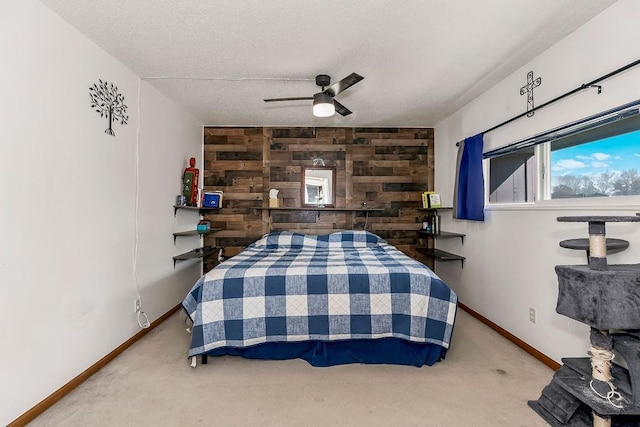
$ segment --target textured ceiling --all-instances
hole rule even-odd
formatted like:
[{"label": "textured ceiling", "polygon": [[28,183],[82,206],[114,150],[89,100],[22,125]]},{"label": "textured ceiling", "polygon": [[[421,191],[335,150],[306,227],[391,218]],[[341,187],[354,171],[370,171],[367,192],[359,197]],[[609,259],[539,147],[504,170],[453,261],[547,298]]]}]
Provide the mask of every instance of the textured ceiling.
[{"label": "textured ceiling", "polygon": [[[352,0],[348,1],[264,0],[40,0],[48,7],[159,90],[193,113],[206,125],[237,126],[267,126],[428,127],[436,124],[522,66],[612,4],[616,0],[408,0],[400,1]],[[314,80],[316,74],[330,74],[334,83],[353,72],[363,75],[366,79],[336,96],[337,100],[352,111],[352,115],[314,118],[310,101],[264,103],[263,98],[311,96],[319,90]]]}]

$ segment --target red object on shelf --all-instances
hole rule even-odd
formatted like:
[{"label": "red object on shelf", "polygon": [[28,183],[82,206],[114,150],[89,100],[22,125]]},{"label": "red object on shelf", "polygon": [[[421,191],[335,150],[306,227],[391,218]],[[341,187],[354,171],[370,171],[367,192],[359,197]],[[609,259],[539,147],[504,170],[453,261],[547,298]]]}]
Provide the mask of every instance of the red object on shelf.
[{"label": "red object on shelf", "polygon": [[189,161],[190,163],[190,167],[186,168],[183,174],[183,184],[182,195],[186,196],[187,205],[192,206],[198,206],[198,189],[199,169],[195,167],[196,160],[193,156]]}]

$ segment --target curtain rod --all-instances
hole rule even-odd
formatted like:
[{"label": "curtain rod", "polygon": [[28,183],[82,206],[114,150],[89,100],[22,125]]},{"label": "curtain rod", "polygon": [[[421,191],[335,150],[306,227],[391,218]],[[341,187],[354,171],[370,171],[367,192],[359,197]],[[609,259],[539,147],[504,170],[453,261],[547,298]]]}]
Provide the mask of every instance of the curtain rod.
[{"label": "curtain rod", "polygon": [[[640,64],[640,59],[615,70],[592,81],[584,84],[570,91],[534,108],[509,119],[482,132],[482,134],[488,133],[514,121],[528,114],[540,109],[564,98],[574,94],[582,90],[597,86],[599,94],[602,87],[596,84],[626,70]],[[460,142],[456,142],[456,146],[460,146]]]}]

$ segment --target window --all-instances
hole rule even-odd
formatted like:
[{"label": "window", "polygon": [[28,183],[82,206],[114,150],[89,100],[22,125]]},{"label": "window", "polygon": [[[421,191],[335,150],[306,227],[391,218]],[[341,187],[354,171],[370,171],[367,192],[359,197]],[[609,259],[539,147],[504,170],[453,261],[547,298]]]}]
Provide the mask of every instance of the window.
[{"label": "window", "polygon": [[533,190],[535,183],[534,179],[536,170],[536,165],[533,147],[528,149],[505,155],[491,159],[490,165],[489,178],[490,187],[489,194],[489,203],[521,203],[534,201],[534,194]]},{"label": "window", "polygon": [[554,199],[640,195],[640,111],[638,107],[640,100],[612,110],[569,124],[486,153],[484,157],[489,159],[489,203],[522,203],[535,201],[535,189],[541,189],[540,199]]},{"label": "window", "polygon": [[551,143],[551,160],[550,164],[551,194],[551,199],[585,197],[598,197],[632,195],[640,195],[640,176],[638,172],[640,164],[640,130],[630,132],[594,141],[570,146],[565,148],[560,144]]}]

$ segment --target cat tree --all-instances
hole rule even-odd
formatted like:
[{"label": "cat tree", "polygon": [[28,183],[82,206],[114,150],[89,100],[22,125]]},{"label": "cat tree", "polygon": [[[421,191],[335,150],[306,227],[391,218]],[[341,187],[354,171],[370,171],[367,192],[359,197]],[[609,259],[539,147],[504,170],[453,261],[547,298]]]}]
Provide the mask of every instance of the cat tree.
[{"label": "cat tree", "polygon": [[640,264],[611,265],[607,264],[607,251],[624,250],[629,246],[628,242],[620,239],[606,239],[605,226],[606,222],[640,222],[640,216],[577,216],[556,218],[560,222],[587,222],[589,226],[589,239],[569,239],[559,243],[562,247],[587,251],[588,265],[559,265],[555,267],[559,288],[556,312],[591,326],[589,358],[562,358],[563,365],[554,375],[551,383],[544,388],[538,400],[528,402],[530,407],[552,426],[592,426],[597,427],[640,426]]}]

